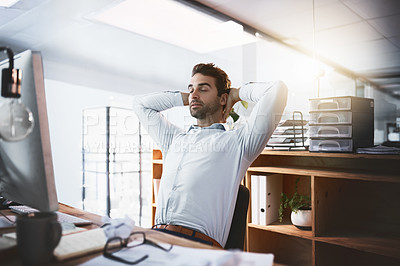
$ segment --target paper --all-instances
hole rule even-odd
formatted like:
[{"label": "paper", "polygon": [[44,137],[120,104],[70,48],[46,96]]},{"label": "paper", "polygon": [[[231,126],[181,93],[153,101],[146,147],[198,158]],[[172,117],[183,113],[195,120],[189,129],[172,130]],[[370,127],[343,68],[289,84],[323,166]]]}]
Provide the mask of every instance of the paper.
[{"label": "paper", "polygon": [[[114,254],[132,262],[146,255],[150,255],[147,259],[139,263],[140,266],[157,266],[161,265],[176,266],[185,266],[189,265],[194,266],[273,266],[273,254],[252,253],[237,251],[216,250],[206,249],[199,249],[177,246],[173,246],[172,251],[166,252],[158,248],[148,245],[142,245],[134,248],[122,250]],[[105,256],[99,256],[81,265],[89,266],[93,265],[94,266],[122,265],[121,263],[104,257]],[[167,243],[165,247],[169,246]]]},{"label": "paper", "polygon": [[400,153],[400,148],[378,145],[378,146],[371,147],[365,148],[359,148],[355,151],[358,153],[363,154],[380,154],[395,155],[399,155]]},{"label": "paper", "polygon": [[16,246],[16,240],[14,239],[12,239],[5,237],[0,236],[0,252]]},{"label": "paper", "polygon": [[[0,228],[7,228],[14,227],[16,226],[15,221],[16,220],[15,216],[5,216],[9,219],[4,218],[6,217],[0,216]],[[12,222],[9,221],[11,220]]]},{"label": "paper", "polygon": [[112,219],[108,217],[102,217],[102,222],[107,226],[103,226],[103,228],[104,232],[108,239],[115,237],[119,237],[123,239],[128,238],[133,229],[135,222],[128,216],[126,214],[124,218],[120,218]]}]

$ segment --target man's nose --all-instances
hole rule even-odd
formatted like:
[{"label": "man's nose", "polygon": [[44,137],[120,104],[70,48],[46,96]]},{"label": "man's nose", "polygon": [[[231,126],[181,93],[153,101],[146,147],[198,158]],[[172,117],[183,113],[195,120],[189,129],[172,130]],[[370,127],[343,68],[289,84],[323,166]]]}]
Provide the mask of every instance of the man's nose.
[{"label": "man's nose", "polygon": [[192,93],[191,94],[192,98],[198,99],[197,98],[199,97],[198,90],[197,88],[194,88]]}]

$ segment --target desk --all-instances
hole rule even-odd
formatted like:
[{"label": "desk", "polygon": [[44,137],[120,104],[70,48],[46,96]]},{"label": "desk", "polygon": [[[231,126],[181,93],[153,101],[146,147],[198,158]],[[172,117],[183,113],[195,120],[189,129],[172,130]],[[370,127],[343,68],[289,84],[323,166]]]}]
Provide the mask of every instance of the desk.
[{"label": "desk", "polygon": [[[189,240],[146,228],[135,227],[135,230],[146,231],[146,237],[156,242],[161,243],[167,243],[187,247],[207,249],[218,249],[214,247]],[[91,229],[97,228],[102,225],[101,216],[95,214],[80,210],[64,204],[60,203],[59,206],[59,211],[68,214],[89,220],[94,223],[83,227],[90,230]],[[16,246],[6,250],[0,251],[0,260],[2,265],[21,265],[17,248]],[[85,256],[66,260],[61,262],[57,262],[56,260],[53,260],[51,265],[77,265],[81,263],[85,262],[97,256],[101,255],[101,251],[86,255]],[[9,228],[5,229],[0,229],[0,234],[11,232],[15,232],[15,228]],[[1,211],[6,215],[16,215],[9,210]]]}]

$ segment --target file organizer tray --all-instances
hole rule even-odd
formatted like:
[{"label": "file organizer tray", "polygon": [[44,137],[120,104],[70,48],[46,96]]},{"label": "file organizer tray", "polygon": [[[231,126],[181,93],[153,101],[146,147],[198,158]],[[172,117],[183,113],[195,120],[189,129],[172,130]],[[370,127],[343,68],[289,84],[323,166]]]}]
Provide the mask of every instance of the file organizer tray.
[{"label": "file organizer tray", "polygon": [[309,123],[311,125],[342,125],[346,124],[359,125],[373,125],[373,120],[374,118],[373,113],[363,112],[352,112],[310,112],[310,116]]},{"label": "file organizer tray", "polygon": [[314,113],[310,113],[310,117],[309,124],[312,125],[316,124],[320,125],[337,124],[351,124],[352,122],[352,113],[350,112],[318,112]]},{"label": "file organizer tray", "polygon": [[310,142],[309,150],[311,151],[318,152],[353,152],[353,141],[350,139],[311,139]]},{"label": "file organizer tray", "polygon": [[351,125],[342,126],[326,125],[324,126],[310,126],[309,129],[309,137],[312,138],[323,138],[327,137],[332,138],[351,138],[353,134]]},{"label": "file organizer tray", "polygon": [[[303,149],[307,150],[308,146],[308,137],[304,136],[308,129],[304,127],[307,123],[303,118],[303,114],[299,111],[293,111],[292,116],[293,114],[293,120],[288,120],[278,126],[274,133],[267,144],[267,146],[274,148],[284,148],[290,150],[294,148],[297,149]],[[295,119],[295,114],[300,114],[300,119]],[[281,129],[285,126],[285,130]],[[286,133],[289,135],[281,135]]]},{"label": "file organizer tray", "polygon": [[372,147],[373,143],[373,139],[374,137],[373,130],[371,130],[371,127],[365,126],[341,125],[321,125],[317,126],[309,126],[309,137],[312,138],[353,138],[354,141],[359,139],[364,140],[369,140]]},{"label": "file organizer tray", "polygon": [[359,111],[366,112],[373,112],[374,104],[373,99],[364,98],[358,97],[347,96],[343,97],[322,98],[310,99],[310,111],[344,111],[346,110],[355,112]]}]

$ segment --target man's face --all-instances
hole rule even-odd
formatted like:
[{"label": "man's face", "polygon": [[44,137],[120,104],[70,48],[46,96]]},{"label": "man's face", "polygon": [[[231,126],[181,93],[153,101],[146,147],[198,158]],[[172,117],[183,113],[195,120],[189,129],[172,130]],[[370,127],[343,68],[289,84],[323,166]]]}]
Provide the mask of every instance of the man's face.
[{"label": "man's face", "polygon": [[192,77],[189,86],[188,84],[189,96],[189,107],[191,115],[196,118],[201,120],[216,113],[217,112],[221,112],[221,106],[225,104],[221,101],[221,97],[218,96],[218,91],[216,86],[214,77],[207,76],[197,73]]}]

